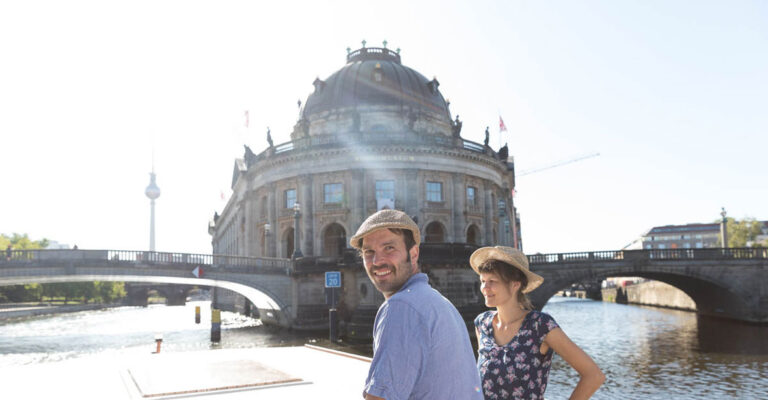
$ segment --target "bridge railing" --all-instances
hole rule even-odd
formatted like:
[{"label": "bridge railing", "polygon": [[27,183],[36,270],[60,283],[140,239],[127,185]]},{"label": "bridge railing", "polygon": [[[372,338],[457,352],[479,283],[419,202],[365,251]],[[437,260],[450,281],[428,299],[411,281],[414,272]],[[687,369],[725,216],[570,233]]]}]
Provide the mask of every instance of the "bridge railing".
[{"label": "bridge railing", "polygon": [[743,259],[768,259],[768,248],[704,248],[702,249],[664,249],[630,250],[603,251],[545,254],[531,254],[527,256],[530,264],[570,263],[584,261],[631,260],[677,260],[681,261],[690,260],[720,260]]},{"label": "bridge railing", "polygon": [[250,257],[229,255],[142,251],[120,250],[83,250],[65,249],[63,250],[12,250],[9,257],[4,253],[0,263],[9,263],[47,261],[104,261],[118,263],[130,263],[154,265],[192,265],[209,266],[215,268],[240,268],[244,267],[290,269],[292,260],[275,258]]}]

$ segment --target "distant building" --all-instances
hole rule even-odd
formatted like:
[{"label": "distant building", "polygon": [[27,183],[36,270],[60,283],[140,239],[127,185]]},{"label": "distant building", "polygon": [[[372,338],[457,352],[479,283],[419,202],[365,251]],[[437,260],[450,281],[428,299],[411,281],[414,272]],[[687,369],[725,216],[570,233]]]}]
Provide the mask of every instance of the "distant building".
[{"label": "distant building", "polygon": [[[644,249],[648,250],[655,249],[701,248],[709,248],[720,247],[720,223],[692,223],[694,224],[676,225],[670,225],[654,227],[645,234],[632,242],[623,249],[627,250],[638,249]],[[761,229],[762,233],[756,239],[756,244],[765,241],[768,237],[768,221],[758,221],[761,225]]]},{"label": "distant building", "polygon": [[677,225],[671,225],[655,227],[642,236],[642,249],[665,249],[688,248],[710,248],[719,247],[718,243],[720,236],[720,223],[693,223],[695,224]]},{"label": "distant building", "polygon": [[[257,155],[246,146],[244,157],[235,160],[232,181],[233,194],[221,214],[216,214],[209,226],[214,254],[290,258],[297,246],[304,257],[341,257],[349,239],[367,216],[380,209],[392,208],[404,211],[415,219],[422,233],[424,242],[482,245],[503,245],[521,247],[519,219],[511,197],[515,187],[514,166],[506,146],[497,152],[488,147],[487,129],[485,144],[468,141],[461,136],[462,121],[451,116],[448,103],[439,90],[439,82],[401,64],[399,51],[365,47],[348,53],[345,66],[324,80],[314,79],[314,90],[303,104],[288,143],[274,145],[267,134],[268,148]],[[300,203],[299,232],[295,233],[294,206]]]},{"label": "distant building", "polygon": [[70,249],[70,245],[66,244],[63,244],[53,240],[50,240],[47,247],[44,249],[49,250],[50,250]]}]

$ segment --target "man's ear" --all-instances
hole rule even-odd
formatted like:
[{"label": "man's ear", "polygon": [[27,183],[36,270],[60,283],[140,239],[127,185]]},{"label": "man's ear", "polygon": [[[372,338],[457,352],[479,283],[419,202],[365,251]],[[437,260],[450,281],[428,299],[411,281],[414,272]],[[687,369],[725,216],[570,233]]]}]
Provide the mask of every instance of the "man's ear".
[{"label": "man's ear", "polygon": [[419,247],[420,246],[414,245],[409,251],[412,266],[418,268]]}]

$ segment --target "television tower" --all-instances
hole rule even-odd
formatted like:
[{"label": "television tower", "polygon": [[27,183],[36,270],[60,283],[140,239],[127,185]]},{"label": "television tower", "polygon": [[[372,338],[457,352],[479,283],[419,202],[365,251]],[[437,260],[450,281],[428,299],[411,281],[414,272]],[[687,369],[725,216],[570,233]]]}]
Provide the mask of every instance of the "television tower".
[{"label": "television tower", "polygon": [[156,183],[156,175],[154,172],[154,162],[153,164],[152,171],[150,174],[150,183],[145,190],[145,194],[151,201],[150,234],[150,242],[149,251],[155,251],[155,200],[160,196],[161,192],[159,188]]}]

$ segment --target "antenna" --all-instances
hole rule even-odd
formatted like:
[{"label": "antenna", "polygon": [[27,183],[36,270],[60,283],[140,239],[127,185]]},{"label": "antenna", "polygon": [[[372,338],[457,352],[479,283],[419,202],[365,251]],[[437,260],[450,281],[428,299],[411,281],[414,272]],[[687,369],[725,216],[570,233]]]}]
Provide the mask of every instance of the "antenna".
[{"label": "antenna", "polygon": [[574,158],[561,161],[545,166],[537,168],[522,171],[515,176],[519,177],[527,175],[546,170],[554,168],[572,163],[586,159],[599,156],[601,153],[596,152]]}]

